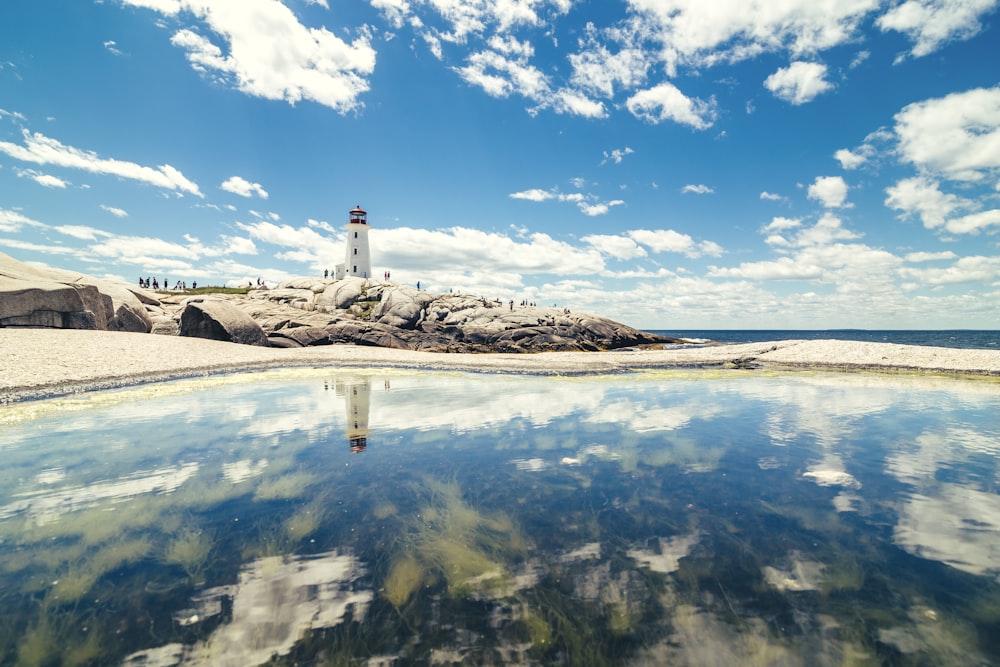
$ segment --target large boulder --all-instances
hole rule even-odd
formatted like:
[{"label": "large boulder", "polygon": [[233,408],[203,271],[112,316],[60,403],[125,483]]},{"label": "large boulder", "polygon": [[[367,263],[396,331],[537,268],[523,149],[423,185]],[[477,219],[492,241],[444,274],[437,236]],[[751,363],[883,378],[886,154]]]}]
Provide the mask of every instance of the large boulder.
[{"label": "large boulder", "polygon": [[349,308],[362,297],[368,286],[368,280],[356,277],[351,277],[329,284],[323,292],[316,297],[316,308],[325,312],[334,312],[338,310],[345,310]]},{"label": "large boulder", "polygon": [[425,315],[425,307],[435,299],[432,294],[407,286],[399,286],[393,289],[385,290],[382,294],[382,298],[371,314],[371,319],[385,325],[402,329],[415,329]]},{"label": "large boulder", "polygon": [[97,278],[65,270],[33,267],[0,253],[0,326],[64,328],[149,332],[153,325],[143,302],[131,288],[123,282]]},{"label": "large boulder", "polygon": [[188,300],[181,315],[179,335],[253,345],[268,346],[268,339],[260,325],[255,321],[242,309],[223,299],[196,297]]}]

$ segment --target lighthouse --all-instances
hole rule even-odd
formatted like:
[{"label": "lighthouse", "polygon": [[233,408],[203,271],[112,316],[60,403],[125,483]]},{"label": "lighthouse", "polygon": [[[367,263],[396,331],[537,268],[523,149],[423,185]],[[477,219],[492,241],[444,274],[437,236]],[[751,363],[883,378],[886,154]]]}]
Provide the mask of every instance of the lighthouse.
[{"label": "lighthouse", "polygon": [[349,220],[346,225],[347,235],[345,260],[344,264],[336,267],[336,276],[338,280],[347,277],[358,277],[368,279],[371,275],[371,263],[368,237],[367,212],[357,206],[349,212]]}]

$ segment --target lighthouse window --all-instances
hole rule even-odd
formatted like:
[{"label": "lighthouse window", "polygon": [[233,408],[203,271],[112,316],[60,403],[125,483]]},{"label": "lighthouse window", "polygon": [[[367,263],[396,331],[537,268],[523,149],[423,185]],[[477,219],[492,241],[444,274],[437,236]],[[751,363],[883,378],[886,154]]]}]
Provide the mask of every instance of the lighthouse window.
[{"label": "lighthouse window", "polygon": [[354,237],[356,238],[358,237],[358,233],[356,230],[354,233]]},{"label": "lighthouse window", "polygon": [[356,248],[354,248],[354,252],[353,254],[357,255],[358,253],[358,249]]}]

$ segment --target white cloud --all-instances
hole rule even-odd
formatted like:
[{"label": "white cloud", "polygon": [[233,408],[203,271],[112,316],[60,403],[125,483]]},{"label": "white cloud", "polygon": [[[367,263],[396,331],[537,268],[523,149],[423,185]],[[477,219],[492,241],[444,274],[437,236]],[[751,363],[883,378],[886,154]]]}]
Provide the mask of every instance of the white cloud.
[{"label": "white cloud", "polygon": [[559,197],[559,195],[552,192],[536,188],[510,194],[509,198],[540,202]]},{"label": "white cloud", "polygon": [[777,97],[794,105],[799,105],[810,102],[819,95],[833,88],[832,84],[824,79],[827,73],[827,67],[821,63],[796,61],[786,68],[780,68],[765,80],[764,86]]},{"label": "white cloud", "polygon": [[628,232],[628,236],[636,242],[649,248],[656,253],[670,252],[675,253],[681,253],[690,258],[698,258],[704,256],[721,256],[724,252],[723,248],[714,242],[708,241],[697,242],[689,235],[672,230],[633,230]]},{"label": "white cloud", "polygon": [[824,275],[824,270],[820,266],[802,258],[794,259],[787,257],[782,257],[775,260],[742,263],[737,267],[711,267],[708,276],[718,278],[741,278],[755,280],[776,281],[797,280],[818,280]]},{"label": "white cloud", "polygon": [[100,237],[109,237],[113,234],[92,227],[80,225],[60,225],[52,228],[59,233],[75,238],[83,240],[95,240]]},{"label": "white cloud", "polygon": [[616,164],[621,164],[625,156],[630,155],[635,151],[631,148],[627,146],[623,149],[614,149],[610,151],[604,151],[604,159],[601,164],[604,164],[610,161]]},{"label": "white cloud", "polygon": [[[569,89],[563,88],[554,93],[550,102],[551,108],[557,113],[575,115],[587,118],[605,118],[608,114],[607,110],[602,102],[592,100],[581,93]],[[546,104],[539,104],[539,108],[545,108]]]},{"label": "white cloud", "polygon": [[[592,194],[576,193],[563,194],[555,190],[544,190],[535,188],[509,194],[509,198],[537,202],[541,202],[550,200],[575,203],[586,216],[596,216],[605,214],[613,207],[625,204],[624,200],[618,199],[604,202],[600,201]],[[576,185],[583,186],[582,182]]]},{"label": "white cloud", "polygon": [[115,216],[120,218],[129,216],[128,213],[123,209],[105,205],[101,204],[100,207],[103,210]]},{"label": "white cloud", "polygon": [[611,207],[619,206],[625,203],[623,200],[614,200],[606,202],[600,202],[592,204],[585,202],[578,203],[578,206],[585,215],[592,217],[605,214],[609,211]]},{"label": "white cloud", "polygon": [[782,201],[786,199],[786,198],[780,195],[772,193],[765,191],[760,192],[760,200],[777,201]]},{"label": "white cloud", "polygon": [[848,170],[852,170],[858,168],[867,161],[866,156],[853,152],[847,149],[841,149],[835,152],[834,157],[840,164],[843,169]]},{"label": "white cloud", "polygon": [[970,214],[950,220],[946,223],[945,228],[949,232],[957,234],[968,233],[977,233],[989,227],[1000,227],[1000,209],[992,209]]},{"label": "white cloud", "polygon": [[210,3],[199,0],[121,0],[124,4],[149,8],[169,16],[192,16],[201,23],[201,29],[213,34],[227,47],[225,51],[203,34],[189,28],[178,30],[170,41],[186,52],[188,59],[195,69],[253,96],[296,103],[304,98],[342,112],[347,112],[360,105],[359,97],[370,88],[367,77],[374,71],[376,55],[365,29],[350,44],[324,28],[310,28],[301,24],[291,9],[278,0],[220,0]]},{"label": "white cloud", "polygon": [[735,62],[751,59],[763,53],[785,50],[794,55],[815,53],[855,39],[860,25],[866,15],[880,5],[879,0],[845,0],[838,2],[816,2],[812,0],[787,0],[780,2],[733,0],[628,0],[628,4],[636,14],[635,21],[640,31],[661,45],[661,55],[669,75],[674,76],[679,65],[688,65],[698,68],[725,62]]},{"label": "white cloud", "polygon": [[904,257],[905,261],[917,263],[923,262],[956,259],[957,255],[951,251],[943,251],[939,252],[917,252],[909,253]]},{"label": "white cloud", "polygon": [[685,194],[689,193],[698,194],[713,194],[715,189],[703,184],[687,184],[680,191]]},{"label": "white cloud", "polygon": [[379,249],[375,254],[378,263],[391,267],[394,273],[403,269],[432,274],[442,266],[461,266],[476,267],[476,273],[508,273],[512,271],[535,274],[575,275],[596,273],[604,269],[602,254],[593,248],[582,249],[540,233],[529,234],[522,240],[515,240],[506,235],[467,228],[454,227],[449,229],[431,230],[404,228],[372,230],[372,246]]},{"label": "white cloud", "polygon": [[938,174],[953,180],[975,182],[1000,172],[1000,86],[992,88],[981,88],[907,105],[895,117],[895,132],[898,139],[898,149],[902,160],[911,163],[919,169]]},{"label": "white cloud", "polygon": [[120,56],[123,55],[122,51],[118,48],[116,42],[113,40],[108,40],[103,42],[103,46],[112,54],[116,56]]},{"label": "white cloud", "polygon": [[937,181],[921,176],[901,180],[886,190],[887,198],[884,205],[899,211],[904,219],[917,214],[926,228],[932,229],[944,226],[951,215],[957,210],[969,207],[971,203],[953,194],[942,192]]},{"label": "white cloud", "polygon": [[762,233],[770,233],[778,231],[783,231],[800,227],[802,223],[800,219],[792,219],[778,216],[772,219],[772,222],[761,229]]},{"label": "white cloud", "polygon": [[238,195],[242,197],[249,198],[255,195],[263,199],[267,199],[269,195],[267,191],[258,183],[252,183],[241,177],[237,176],[232,176],[219,186],[222,190]]},{"label": "white cloud", "polygon": [[607,46],[598,42],[596,29],[593,23],[588,23],[585,29],[585,38],[581,40],[581,49],[578,53],[567,56],[573,69],[569,81],[574,87],[587,93],[612,99],[617,90],[630,90],[642,84],[646,79],[653,53],[634,46],[625,46],[616,52],[609,50]]},{"label": "white cloud", "polygon": [[911,53],[915,57],[922,57],[934,52],[949,41],[969,39],[981,30],[980,18],[996,8],[998,0],[906,0],[895,5],[876,20],[876,24],[883,32],[891,30],[903,33],[915,43]]},{"label": "white cloud", "polygon": [[706,101],[685,96],[677,87],[670,83],[664,82],[652,88],[639,91],[627,99],[626,106],[631,113],[638,118],[654,124],[667,121],[672,121],[698,129],[706,129],[714,124],[717,114],[715,98]]},{"label": "white cloud", "polygon": [[844,207],[848,191],[848,186],[842,177],[836,176],[830,176],[828,177],[817,177],[812,185],[810,185],[807,192],[807,196],[811,199],[818,200],[825,208],[837,208]]},{"label": "white cloud", "polygon": [[0,232],[9,233],[15,233],[20,231],[25,226],[43,228],[48,226],[45,224],[32,219],[16,211],[7,209],[0,209]]},{"label": "white cloud", "polygon": [[537,102],[544,102],[550,90],[548,79],[542,72],[528,62],[534,50],[528,42],[519,42],[513,38],[491,40],[491,49],[470,54],[467,59],[468,65],[454,69],[466,82],[480,87],[491,96],[503,98],[515,93]]},{"label": "white cloud", "polygon": [[40,133],[33,133],[23,130],[24,146],[0,140],[0,151],[16,159],[41,164],[49,164],[62,167],[78,169],[97,174],[111,175],[143,182],[162,188],[202,196],[197,184],[189,180],[178,170],[167,164],[153,168],[139,165],[135,163],[111,158],[101,158],[96,153],[67,146]]},{"label": "white cloud", "polygon": [[943,268],[930,267],[924,268],[908,267],[900,270],[900,274],[907,278],[912,278],[929,285],[947,285],[976,282],[989,284],[1000,279],[1000,257],[972,256],[967,256],[959,259],[951,266]]},{"label": "white cloud", "polygon": [[632,259],[647,256],[647,252],[632,239],[626,236],[612,235],[589,235],[581,238],[581,241],[590,245],[599,251],[603,254],[619,259]]},{"label": "white cloud", "polygon": [[861,235],[844,228],[840,219],[830,213],[825,213],[813,227],[806,228],[799,232],[794,240],[794,244],[800,247],[813,246],[822,246],[842,241],[858,239]]},{"label": "white cloud", "polygon": [[18,177],[26,177],[30,178],[39,184],[45,187],[65,189],[68,183],[62,179],[52,175],[47,174],[31,169],[14,169]]}]

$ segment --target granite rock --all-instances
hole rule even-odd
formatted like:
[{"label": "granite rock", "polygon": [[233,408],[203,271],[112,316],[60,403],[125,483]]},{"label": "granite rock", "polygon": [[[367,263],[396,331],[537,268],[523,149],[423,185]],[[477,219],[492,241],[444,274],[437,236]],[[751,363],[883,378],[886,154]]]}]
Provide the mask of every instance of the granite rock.
[{"label": "granite rock", "polygon": [[30,266],[0,253],[0,327],[15,326],[149,332],[153,326],[142,298],[127,284],[68,271]]}]

